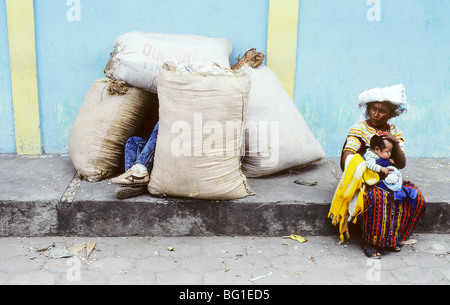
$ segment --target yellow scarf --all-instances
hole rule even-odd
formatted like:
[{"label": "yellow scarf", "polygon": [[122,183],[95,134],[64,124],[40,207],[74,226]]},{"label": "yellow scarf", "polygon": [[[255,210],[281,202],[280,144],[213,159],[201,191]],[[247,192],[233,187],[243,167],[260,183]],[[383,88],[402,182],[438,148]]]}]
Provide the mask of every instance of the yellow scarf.
[{"label": "yellow scarf", "polygon": [[[350,236],[348,230],[348,221],[350,221],[353,217],[356,224],[357,217],[364,209],[363,197],[366,185],[375,185],[379,180],[379,174],[367,168],[366,169],[365,161],[361,155],[355,154],[346,158],[345,169],[340,181],[335,192],[328,216],[330,218],[332,218],[332,223],[335,227],[339,222],[339,230],[341,243],[344,242],[344,232],[348,239]],[[359,194],[355,195],[359,190]]]}]

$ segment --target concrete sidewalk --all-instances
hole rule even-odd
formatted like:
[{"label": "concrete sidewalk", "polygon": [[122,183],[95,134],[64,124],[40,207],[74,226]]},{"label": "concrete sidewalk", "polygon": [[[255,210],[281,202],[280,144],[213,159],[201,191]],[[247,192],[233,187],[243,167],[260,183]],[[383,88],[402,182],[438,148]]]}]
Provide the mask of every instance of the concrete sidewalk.
[{"label": "concrete sidewalk", "polygon": [[[267,178],[249,179],[249,183],[256,195],[239,200],[221,201],[194,200],[181,198],[163,198],[153,197],[149,194],[125,200],[117,200],[114,195],[115,186],[107,180],[95,183],[77,180],[74,167],[68,155],[21,156],[0,154],[0,236],[90,236],[103,237],[126,236],[152,236],[169,237],[192,236],[282,236],[294,233],[302,235],[335,235],[336,231],[327,216],[331,201],[341,173],[337,165],[338,159],[329,159],[301,169],[293,170]],[[450,169],[448,159],[408,159],[407,167],[402,172],[405,180],[413,181],[423,192],[427,203],[427,213],[415,232],[422,233],[450,233],[449,201]],[[299,185],[294,180],[318,183],[313,186]]]},{"label": "concrete sidewalk", "polygon": [[[342,285],[375,285],[379,284],[394,285],[401,284],[446,285],[450,284],[450,234],[421,234],[411,235],[418,243],[402,247],[401,253],[383,252],[381,260],[368,259],[363,253],[356,239],[351,239],[343,245],[339,245],[337,236],[304,236],[308,240],[304,243],[280,237],[241,236],[237,237],[71,237],[0,237],[0,285],[20,284],[31,285],[43,284],[52,285],[114,285],[118,284],[179,285],[200,285],[197,287],[188,286],[189,290],[206,291],[211,288],[201,285],[225,285],[222,289],[235,289],[229,285],[240,285],[238,289],[268,289],[272,300],[285,300],[285,295],[276,295],[271,287],[257,287],[261,285],[313,285],[317,284]],[[86,250],[82,251],[70,258],[50,258],[45,255],[45,251],[35,251],[53,244],[63,247],[71,247],[91,241],[96,242],[96,249],[86,259]],[[153,294],[164,296],[164,301],[173,305],[179,296],[176,289],[186,290],[186,286],[168,288],[169,294],[157,287]],[[281,291],[287,294],[292,293],[290,288]],[[222,294],[215,301],[221,300]]]}]

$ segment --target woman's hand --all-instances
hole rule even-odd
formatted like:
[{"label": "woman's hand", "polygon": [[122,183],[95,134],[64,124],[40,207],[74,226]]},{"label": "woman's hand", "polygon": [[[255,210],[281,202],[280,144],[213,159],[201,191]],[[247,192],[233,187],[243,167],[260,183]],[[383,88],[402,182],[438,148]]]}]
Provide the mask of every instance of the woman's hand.
[{"label": "woman's hand", "polygon": [[399,144],[397,138],[388,131],[380,131],[376,134],[383,137],[383,139],[387,139],[393,143],[392,158],[395,162],[394,162],[399,169],[405,168],[406,164],[406,159],[405,155],[401,149]]},{"label": "woman's hand", "polygon": [[388,131],[378,131],[377,134],[378,136],[382,136],[384,140],[385,139],[392,141],[390,142],[396,143],[398,142],[396,137],[393,135]]}]

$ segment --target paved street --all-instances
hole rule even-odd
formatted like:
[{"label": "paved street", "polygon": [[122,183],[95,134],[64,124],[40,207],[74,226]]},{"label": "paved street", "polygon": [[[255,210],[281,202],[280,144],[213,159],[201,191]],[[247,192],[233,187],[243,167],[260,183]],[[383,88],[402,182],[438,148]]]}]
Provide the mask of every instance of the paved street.
[{"label": "paved street", "polygon": [[[93,238],[73,237],[0,237],[0,284],[23,284],[76,285],[97,284],[204,285],[261,285],[322,284],[439,284],[448,285],[450,281],[450,239],[448,234],[414,234],[411,238],[417,240],[416,244],[404,246],[400,253],[384,252],[381,260],[367,259],[362,252],[356,239],[352,239],[343,245],[339,245],[337,236],[304,236],[308,240],[304,243],[282,237],[147,237],[109,237]],[[45,255],[45,251],[35,252],[52,244],[67,248],[94,241],[96,249],[86,259],[86,250],[82,250],[71,258],[51,258]]]}]

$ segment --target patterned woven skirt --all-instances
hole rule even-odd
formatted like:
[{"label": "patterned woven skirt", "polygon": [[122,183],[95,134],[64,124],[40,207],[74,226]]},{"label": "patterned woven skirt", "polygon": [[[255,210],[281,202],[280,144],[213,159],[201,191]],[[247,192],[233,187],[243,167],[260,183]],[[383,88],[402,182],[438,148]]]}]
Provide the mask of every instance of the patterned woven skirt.
[{"label": "patterned woven skirt", "polygon": [[408,240],[413,231],[426,211],[426,204],[423,195],[414,184],[408,181],[404,181],[403,185],[408,188],[416,189],[418,192],[417,196],[412,205],[407,199],[400,202],[394,199],[393,193],[381,189],[375,186],[368,188],[364,198],[364,211],[360,217],[362,239],[367,243],[381,247],[395,247],[399,242]]}]

